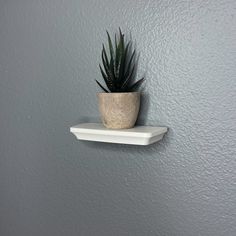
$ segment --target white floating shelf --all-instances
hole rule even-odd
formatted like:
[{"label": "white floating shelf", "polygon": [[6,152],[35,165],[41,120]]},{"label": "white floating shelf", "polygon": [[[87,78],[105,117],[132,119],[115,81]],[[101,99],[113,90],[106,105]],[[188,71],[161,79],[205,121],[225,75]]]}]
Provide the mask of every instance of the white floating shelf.
[{"label": "white floating shelf", "polygon": [[105,128],[102,124],[98,123],[83,123],[78,125],[77,125],[70,128],[70,132],[74,134],[79,140],[83,140],[100,142],[115,143],[125,144],[142,145],[148,145],[158,141],[162,139],[164,135],[167,131],[166,127],[139,126],[130,129],[114,130]]}]

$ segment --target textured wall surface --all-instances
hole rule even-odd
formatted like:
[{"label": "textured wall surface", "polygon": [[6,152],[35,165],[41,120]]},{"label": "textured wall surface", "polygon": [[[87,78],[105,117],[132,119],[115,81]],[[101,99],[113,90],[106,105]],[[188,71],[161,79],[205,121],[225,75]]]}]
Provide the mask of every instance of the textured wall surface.
[{"label": "textured wall surface", "polygon": [[[0,236],[73,236],[77,235],[92,236],[156,235],[165,236],[236,236],[236,42],[236,0],[193,0],[185,1],[165,0],[159,1],[149,0],[89,0],[0,0]],[[131,33],[140,54],[138,77],[145,75],[147,81],[145,85],[141,115],[139,122],[154,125],[165,125],[169,127],[169,133],[160,143],[145,147],[139,147],[122,145],[80,142],[69,132],[69,127],[81,121],[94,121],[99,119],[96,96],[97,88],[94,78],[102,80],[97,66],[100,61],[101,45],[106,39],[105,28],[114,33],[119,25],[127,35]]]}]

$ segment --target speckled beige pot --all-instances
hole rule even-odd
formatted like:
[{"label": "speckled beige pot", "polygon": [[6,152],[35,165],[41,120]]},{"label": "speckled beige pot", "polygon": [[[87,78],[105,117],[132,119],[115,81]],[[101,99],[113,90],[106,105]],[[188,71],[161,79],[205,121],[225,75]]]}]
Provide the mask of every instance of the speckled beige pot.
[{"label": "speckled beige pot", "polygon": [[97,94],[98,98],[100,114],[101,114],[102,121],[105,127],[112,129],[124,129],[131,128],[134,126],[137,119],[138,114],[140,105],[140,92],[131,92],[127,93],[99,93]]}]

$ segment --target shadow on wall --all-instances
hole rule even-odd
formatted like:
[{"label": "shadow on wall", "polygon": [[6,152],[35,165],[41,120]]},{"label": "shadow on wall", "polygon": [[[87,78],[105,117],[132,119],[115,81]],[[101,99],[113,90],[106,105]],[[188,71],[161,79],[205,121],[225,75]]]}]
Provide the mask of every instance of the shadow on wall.
[{"label": "shadow on wall", "polygon": [[140,108],[139,114],[138,117],[136,124],[141,125],[146,125],[147,120],[147,116],[150,104],[150,95],[147,93],[143,93],[145,92],[141,93]]},{"label": "shadow on wall", "polygon": [[[140,154],[145,153],[145,156],[152,156],[152,154],[162,153],[166,152],[168,147],[167,147],[170,142],[170,138],[167,132],[161,141],[145,146],[141,145],[137,145],[119,144],[109,143],[97,142],[77,140],[87,147],[96,150],[102,150],[100,149],[107,151],[111,153],[112,152],[116,153],[118,151],[116,150],[122,151],[123,149],[128,156],[130,154],[135,156]],[[109,155],[109,157],[113,157],[112,155]],[[114,156],[115,159],[117,157],[115,156]]]}]

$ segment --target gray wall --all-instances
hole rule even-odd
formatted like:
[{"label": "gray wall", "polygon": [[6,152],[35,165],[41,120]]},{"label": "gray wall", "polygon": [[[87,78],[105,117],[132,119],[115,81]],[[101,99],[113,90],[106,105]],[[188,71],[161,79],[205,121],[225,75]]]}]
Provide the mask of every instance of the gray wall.
[{"label": "gray wall", "polygon": [[[118,236],[129,235],[140,236],[149,235],[172,236],[234,236],[236,232],[236,68],[236,0],[189,1],[99,0],[84,1],[80,0],[0,0],[0,236],[66,236],[85,235]],[[114,33],[119,25],[127,35],[131,33],[140,54],[138,77],[145,75],[146,79],[141,115],[139,122],[154,125],[165,125],[169,127],[169,133],[162,142],[147,147],[81,142],[77,141],[73,135],[69,133],[69,127],[83,121],[95,121],[99,119],[96,97],[97,87],[93,79],[102,79],[97,66],[100,60],[101,44],[106,41],[105,28]]]}]

